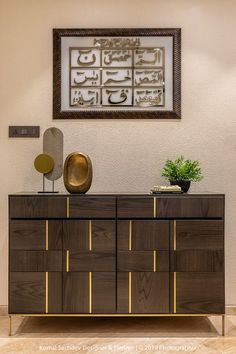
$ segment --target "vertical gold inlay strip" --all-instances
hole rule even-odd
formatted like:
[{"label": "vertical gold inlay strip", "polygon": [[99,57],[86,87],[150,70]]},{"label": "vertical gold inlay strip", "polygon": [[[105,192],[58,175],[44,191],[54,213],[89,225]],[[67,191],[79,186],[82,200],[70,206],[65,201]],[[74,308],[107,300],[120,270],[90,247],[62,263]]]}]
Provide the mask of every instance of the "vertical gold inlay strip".
[{"label": "vertical gold inlay strip", "polygon": [[89,220],[89,249],[91,252],[92,248],[92,222],[93,221]]},{"label": "vertical gold inlay strip", "polygon": [[174,272],[174,287],[173,291],[174,289],[173,300],[173,312],[176,313],[176,272]]},{"label": "vertical gold inlay strip", "polygon": [[46,242],[45,247],[47,251],[48,249],[48,220],[46,220]]},{"label": "vertical gold inlay strip", "polygon": [[89,272],[89,313],[92,313],[92,272]]},{"label": "vertical gold inlay strip", "polygon": [[70,207],[70,200],[68,196],[67,199],[67,218],[69,218],[70,214],[70,209],[69,211]]},{"label": "vertical gold inlay strip", "polygon": [[176,249],[176,220],[174,220],[173,225],[173,248],[175,252]]},{"label": "vertical gold inlay strip", "polygon": [[46,293],[45,308],[45,312],[48,313],[48,272],[46,272],[46,279],[45,277],[46,284],[46,288],[45,291],[46,289]]},{"label": "vertical gold inlay strip", "polygon": [[66,271],[69,272],[69,250],[67,250],[66,253]]},{"label": "vertical gold inlay strip", "polygon": [[156,250],[154,250],[153,253],[153,264],[154,272],[156,272]]},{"label": "vertical gold inlay strip", "polygon": [[132,222],[130,219],[129,224],[129,251],[131,251],[132,247]]},{"label": "vertical gold inlay strip", "polygon": [[153,215],[155,219],[157,216],[157,199],[155,196],[153,199]]},{"label": "vertical gold inlay strip", "polygon": [[132,311],[132,274],[133,273],[129,272],[129,286],[128,293],[129,291],[128,298],[128,310],[130,314]]}]

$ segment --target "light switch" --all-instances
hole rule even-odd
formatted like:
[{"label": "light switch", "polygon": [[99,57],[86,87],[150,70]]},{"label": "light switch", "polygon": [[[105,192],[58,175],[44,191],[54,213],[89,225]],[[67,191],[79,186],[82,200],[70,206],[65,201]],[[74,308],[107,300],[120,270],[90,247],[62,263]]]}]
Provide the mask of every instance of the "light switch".
[{"label": "light switch", "polygon": [[9,137],[14,137],[18,138],[19,137],[33,137],[38,138],[40,135],[40,127],[38,126],[9,126]]}]

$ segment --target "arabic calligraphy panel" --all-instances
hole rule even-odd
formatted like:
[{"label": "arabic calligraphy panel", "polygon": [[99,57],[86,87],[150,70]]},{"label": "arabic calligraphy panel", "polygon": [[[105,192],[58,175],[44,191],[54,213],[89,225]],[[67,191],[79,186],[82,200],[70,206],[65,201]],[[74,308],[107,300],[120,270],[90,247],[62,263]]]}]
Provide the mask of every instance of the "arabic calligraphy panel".
[{"label": "arabic calligraphy panel", "polygon": [[75,68],[77,69],[71,69],[71,84],[72,88],[74,86],[80,87],[81,86],[99,86],[101,81],[101,73],[100,69],[82,69]]},{"label": "arabic calligraphy panel", "polygon": [[180,118],[181,107],[180,66],[181,43],[180,29],[102,29],[98,30],[88,29],[55,29],[54,34],[54,69],[53,114],[55,119],[64,118],[127,118]]},{"label": "arabic calligraphy panel", "polygon": [[102,66],[115,67],[122,67],[126,66],[131,67],[132,65],[132,51],[130,50],[125,49],[123,50],[117,50],[105,49],[107,50],[102,50]]},{"label": "arabic calligraphy panel", "polygon": [[161,68],[153,70],[151,69],[135,69],[134,72],[134,85],[137,86],[154,86],[152,85],[164,86],[165,82],[164,81],[164,70]]},{"label": "arabic calligraphy panel", "polygon": [[83,108],[91,106],[95,106],[99,105],[100,101],[100,89],[96,89],[90,88],[91,89],[81,88],[73,88],[72,90],[71,88],[70,106],[73,107]]},{"label": "arabic calligraphy panel", "polygon": [[108,106],[131,106],[132,104],[132,89],[130,88],[111,88],[107,89],[103,89],[102,92],[102,99],[103,105]]},{"label": "arabic calligraphy panel", "polygon": [[134,53],[134,66],[137,67],[143,67],[152,66],[150,67],[163,66],[164,64],[164,49],[162,48],[143,48],[139,47],[141,48],[135,50]]},{"label": "arabic calligraphy panel", "polygon": [[79,48],[71,48],[71,54],[70,52],[71,58],[71,67],[96,67],[100,66],[100,50],[98,49],[86,47],[85,48],[81,48],[77,47]]},{"label": "arabic calligraphy panel", "polygon": [[102,72],[102,85],[107,86],[131,86],[132,84],[132,77],[133,77],[132,73],[132,69],[126,68],[127,69],[118,68],[120,69],[115,68],[117,69],[104,69]]},{"label": "arabic calligraphy panel", "polygon": [[164,104],[164,92],[163,88],[147,88],[143,89],[139,88],[141,89],[134,89],[134,106],[145,107],[156,107],[163,106]]}]

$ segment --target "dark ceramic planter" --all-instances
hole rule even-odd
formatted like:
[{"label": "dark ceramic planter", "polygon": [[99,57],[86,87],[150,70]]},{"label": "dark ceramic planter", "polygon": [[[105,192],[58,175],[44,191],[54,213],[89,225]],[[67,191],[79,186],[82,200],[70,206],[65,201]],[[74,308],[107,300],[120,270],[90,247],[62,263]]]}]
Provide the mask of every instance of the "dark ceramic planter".
[{"label": "dark ceramic planter", "polygon": [[183,192],[186,193],[187,193],[190,187],[191,183],[191,181],[187,180],[177,180],[175,181],[170,181],[171,186],[172,185],[176,185],[180,186]]}]

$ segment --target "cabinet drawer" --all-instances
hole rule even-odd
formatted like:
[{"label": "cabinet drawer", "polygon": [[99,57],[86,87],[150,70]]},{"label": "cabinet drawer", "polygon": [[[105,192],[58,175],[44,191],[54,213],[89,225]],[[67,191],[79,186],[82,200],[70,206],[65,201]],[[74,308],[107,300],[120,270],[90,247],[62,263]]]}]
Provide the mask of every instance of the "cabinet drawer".
[{"label": "cabinet drawer", "polygon": [[196,249],[194,250],[189,250],[171,251],[171,270],[174,272],[224,272],[224,252],[219,250],[204,250]]},{"label": "cabinet drawer", "polygon": [[64,250],[63,257],[64,262],[63,268],[64,270],[73,271],[92,271],[96,272],[107,271],[115,271],[116,263],[116,257],[115,253],[109,252],[102,252],[82,251],[74,252],[69,251],[65,252]]},{"label": "cabinet drawer", "polygon": [[119,220],[117,226],[118,250],[132,250],[137,251],[160,250],[169,250],[169,221],[163,220]]},{"label": "cabinet drawer", "polygon": [[58,220],[11,220],[10,225],[10,250],[46,250],[47,248],[50,250],[58,250],[62,249],[62,221]]},{"label": "cabinet drawer", "polygon": [[173,197],[174,196],[164,197],[157,197],[156,202],[156,213],[157,217],[174,218],[224,218],[224,198],[219,196],[187,196],[180,195]]},{"label": "cabinet drawer", "polygon": [[69,211],[69,216],[72,218],[116,218],[116,199],[113,197],[100,197],[80,196],[70,196]]},{"label": "cabinet drawer", "polygon": [[165,196],[143,197],[118,197],[117,212],[118,218],[194,218],[223,218],[224,214],[224,198],[220,196],[186,196],[181,195],[177,196]]},{"label": "cabinet drawer", "polygon": [[66,197],[44,196],[12,196],[9,198],[10,208],[10,218],[46,218],[44,219],[51,218],[66,218],[67,214],[67,204]]},{"label": "cabinet drawer", "polygon": [[169,271],[169,251],[119,251],[117,258],[117,271],[126,271],[130,272],[137,271],[151,271],[155,272],[164,271]]},{"label": "cabinet drawer", "polygon": [[177,220],[172,222],[171,223],[171,248],[173,249],[176,242],[175,249],[177,250],[215,250],[224,250],[224,222],[220,220]]},{"label": "cabinet drawer", "polygon": [[17,272],[45,272],[58,271],[62,271],[62,251],[29,251],[15,250],[11,250],[10,255],[10,271]]},{"label": "cabinet drawer", "polygon": [[95,272],[91,273],[85,272],[69,272],[67,273],[63,273],[63,312],[75,314],[78,313],[103,313],[107,314],[116,312],[116,276],[114,272]]},{"label": "cabinet drawer", "polygon": [[[47,273],[43,272],[10,272],[9,283],[9,314],[34,314],[57,313],[62,313],[62,296],[61,298],[62,290],[62,277],[61,272],[51,272]],[[46,286],[46,278],[47,282],[48,286]]]},{"label": "cabinet drawer", "polygon": [[63,220],[63,248],[66,250],[74,250],[72,251],[81,250],[106,251],[115,251],[116,245],[116,222],[113,220]]},{"label": "cabinet drawer", "polygon": [[218,314],[216,313],[222,314],[225,312],[224,303],[224,278],[223,273],[219,272],[212,273],[204,272],[197,273],[191,272],[176,272],[176,313],[195,313],[204,314],[211,313]]},{"label": "cabinet drawer", "polygon": [[170,309],[169,296],[169,272],[117,272],[117,313],[130,313],[145,314],[152,313],[152,314],[159,313],[169,313]]},{"label": "cabinet drawer", "polygon": [[120,218],[153,218],[155,215],[155,201],[154,197],[118,197],[117,206],[117,217]]}]

